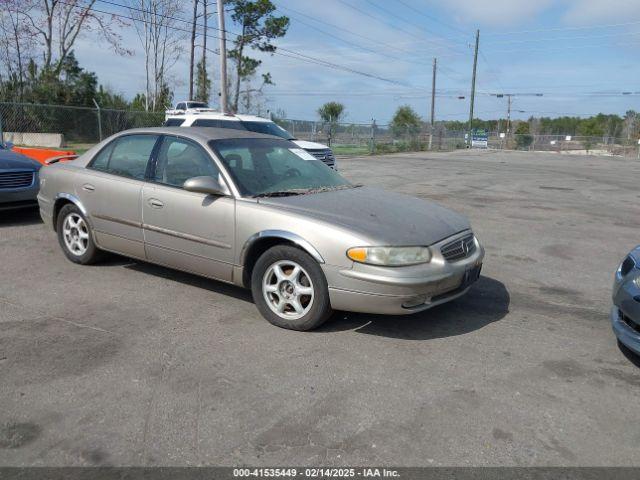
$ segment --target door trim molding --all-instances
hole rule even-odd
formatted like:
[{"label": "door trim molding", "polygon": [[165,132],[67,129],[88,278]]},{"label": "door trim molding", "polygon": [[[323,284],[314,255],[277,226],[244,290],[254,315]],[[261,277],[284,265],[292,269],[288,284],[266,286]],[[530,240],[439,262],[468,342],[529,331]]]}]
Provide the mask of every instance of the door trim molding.
[{"label": "door trim molding", "polygon": [[230,249],[233,247],[231,245],[223,242],[220,242],[202,237],[159,227],[152,225],[146,224],[142,224],[142,228],[148,230],[164,234],[178,238],[187,240],[207,245],[225,249]]},{"label": "door trim molding", "polygon": [[109,221],[116,223],[124,224],[125,225],[140,228],[144,227],[143,226],[143,224],[138,222],[127,220],[109,216],[108,215],[92,214],[93,217],[99,219]]}]

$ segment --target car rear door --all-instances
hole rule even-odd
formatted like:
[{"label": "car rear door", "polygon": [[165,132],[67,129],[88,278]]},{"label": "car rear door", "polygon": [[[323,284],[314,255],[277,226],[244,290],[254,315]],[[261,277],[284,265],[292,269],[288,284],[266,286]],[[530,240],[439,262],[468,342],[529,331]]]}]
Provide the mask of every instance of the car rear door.
[{"label": "car rear door", "polygon": [[157,150],[151,171],[151,181],[143,186],[142,205],[146,256],[150,261],[214,278],[232,282],[235,227],[235,199],[231,196],[217,196],[186,191],[182,187],[187,179],[199,176],[214,176],[224,185],[225,181],[213,159],[201,145],[181,137],[168,135],[163,137]]},{"label": "car rear door", "polygon": [[101,150],[83,172],[77,176],[76,194],[89,213],[96,241],[99,247],[139,258],[145,258],[141,204],[142,188],[153,149],[159,138],[158,135],[137,134],[120,136]]}]

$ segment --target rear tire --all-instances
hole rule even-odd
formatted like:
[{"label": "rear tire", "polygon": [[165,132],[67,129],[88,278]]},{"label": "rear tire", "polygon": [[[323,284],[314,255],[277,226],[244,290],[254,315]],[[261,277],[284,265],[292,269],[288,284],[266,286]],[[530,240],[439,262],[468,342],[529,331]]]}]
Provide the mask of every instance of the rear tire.
[{"label": "rear tire", "polygon": [[57,218],[57,227],[56,227],[59,243],[66,257],[71,261],[75,263],[84,265],[91,264],[97,261],[101,255],[101,251],[96,247],[91,229],[86,218],[77,206],[73,204],[66,204],[60,211]]},{"label": "rear tire", "polygon": [[310,255],[296,247],[285,245],[278,245],[264,252],[254,266],[251,279],[251,288],[254,301],[262,316],[274,325],[284,328],[301,331],[307,331],[318,327],[332,315],[327,282],[321,267]]}]

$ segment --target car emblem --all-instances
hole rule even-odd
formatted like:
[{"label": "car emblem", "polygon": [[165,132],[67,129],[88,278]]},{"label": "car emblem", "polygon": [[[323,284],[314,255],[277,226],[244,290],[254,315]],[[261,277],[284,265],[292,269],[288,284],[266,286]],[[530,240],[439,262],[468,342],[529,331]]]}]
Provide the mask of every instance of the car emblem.
[{"label": "car emblem", "polygon": [[461,243],[463,254],[464,252],[465,256],[469,253],[469,245],[463,240]]}]

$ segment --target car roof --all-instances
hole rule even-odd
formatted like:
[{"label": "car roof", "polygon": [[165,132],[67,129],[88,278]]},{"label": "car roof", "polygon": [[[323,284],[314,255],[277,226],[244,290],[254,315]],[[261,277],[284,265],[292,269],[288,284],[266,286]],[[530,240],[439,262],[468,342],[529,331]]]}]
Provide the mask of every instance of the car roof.
[{"label": "car roof", "polygon": [[177,127],[153,127],[151,128],[142,128],[132,129],[120,132],[120,136],[124,135],[145,133],[152,134],[176,135],[188,138],[205,143],[211,140],[256,138],[273,139],[283,140],[283,138],[277,136],[258,133],[245,130],[232,129],[228,128],[204,127],[191,127],[187,128]]}]

